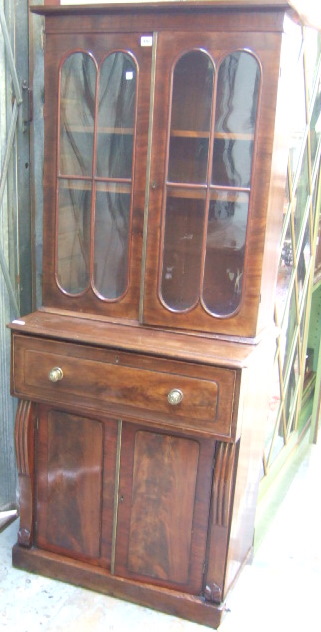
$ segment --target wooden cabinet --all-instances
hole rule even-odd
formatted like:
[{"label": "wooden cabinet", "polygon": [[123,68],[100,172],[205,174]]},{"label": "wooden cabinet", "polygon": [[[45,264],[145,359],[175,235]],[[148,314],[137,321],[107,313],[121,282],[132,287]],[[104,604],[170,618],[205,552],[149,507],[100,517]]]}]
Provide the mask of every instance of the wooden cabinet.
[{"label": "wooden cabinet", "polygon": [[280,92],[279,67],[287,2],[258,3],[255,10],[239,1],[215,4],[192,2],[163,4],[32,7],[33,11],[45,16],[45,110],[43,307],[12,324],[12,393],[20,399],[16,424],[16,447],[21,493],[19,539],[14,551],[14,565],[69,581],[216,627],[225,611],[226,594],[252,551],[254,517],[275,334],[272,309],[278,262],[277,249],[286,172]]}]

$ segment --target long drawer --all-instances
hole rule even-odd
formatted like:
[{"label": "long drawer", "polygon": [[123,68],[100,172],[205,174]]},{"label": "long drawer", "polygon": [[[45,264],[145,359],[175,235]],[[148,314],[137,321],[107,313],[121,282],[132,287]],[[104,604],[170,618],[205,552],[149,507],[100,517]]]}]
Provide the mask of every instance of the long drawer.
[{"label": "long drawer", "polygon": [[222,436],[231,437],[233,433],[233,404],[237,378],[236,371],[219,367],[205,366],[132,353],[124,353],[108,349],[17,334],[13,334],[12,383],[12,392],[16,396],[46,403],[66,406],[102,414],[150,421]]}]

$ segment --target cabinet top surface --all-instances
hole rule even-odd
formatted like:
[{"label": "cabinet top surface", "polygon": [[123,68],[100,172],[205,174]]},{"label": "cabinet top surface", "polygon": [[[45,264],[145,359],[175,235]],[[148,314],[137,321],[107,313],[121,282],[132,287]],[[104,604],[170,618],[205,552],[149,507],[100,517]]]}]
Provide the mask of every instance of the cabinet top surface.
[{"label": "cabinet top surface", "polygon": [[70,15],[79,16],[87,14],[123,15],[136,13],[149,15],[167,13],[186,15],[193,12],[208,13],[230,13],[242,11],[248,14],[263,14],[270,12],[283,14],[288,12],[302,23],[321,30],[321,19],[320,8],[314,0],[190,0],[179,1],[163,0],[156,2],[142,2],[107,3],[93,4],[53,5],[35,5],[30,7],[31,12],[46,16]]},{"label": "cabinet top surface", "polygon": [[130,351],[149,355],[162,356],[168,358],[234,368],[242,368],[248,366],[257,348],[257,345],[239,342],[219,340],[210,335],[200,335],[163,331],[157,328],[141,327],[103,320],[75,316],[66,312],[40,310],[13,322],[8,327],[18,333],[87,344],[108,348]]},{"label": "cabinet top surface", "polygon": [[240,9],[251,10],[278,9],[282,10],[292,8],[296,8],[296,3],[285,0],[270,0],[266,1],[258,0],[204,0],[186,0],[183,2],[178,2],[167,0],[161,0],[158,2],[139,2],[111,3],[68,5],[49,5],[45,6],[41,5],[36,5],[31,7],[31,11],[37,13],[47,15],[60,13],[99,12],[119,12],[138,11],[145,12],[159,10],[169,11],[204,10],[223,10]]}]

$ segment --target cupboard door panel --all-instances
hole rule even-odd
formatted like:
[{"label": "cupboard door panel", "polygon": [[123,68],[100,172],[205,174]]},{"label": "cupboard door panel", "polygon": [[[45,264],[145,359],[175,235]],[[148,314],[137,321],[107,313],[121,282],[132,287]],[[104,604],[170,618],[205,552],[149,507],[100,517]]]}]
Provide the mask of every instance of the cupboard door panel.
[{"label": "cupboard door panel", "polygon": [[[199,443],[186,439],[142,431],[136,433],[132,495],[132,508],[129,535],[128,566],[131,572],[184,584],[188,579],[189,562],[193,517],[193,511],[199,451]],[[189,462],[188,472],[184,472],[183,464]]]},{"label": "cupboard door panel", "polygon": [[200,441],[187,437],[160,433],[124,425],[122,444],[121,472],[119,489],[118,534],[116,548],[116,574],[131,577],[196,593],[201,592],[207,528],[208,506],[210,495],[210,483],[214,444],[213,440]]},{"label": "cupboard door panel", "polygon": [[41,548],[62,552],[72,557],[98,559],[100,555],[101,537],[101,521],[103,458],[103,438],[104,430],[101,422],[80,417],[56,410],[40,407],[37,453],[37,545]]}]

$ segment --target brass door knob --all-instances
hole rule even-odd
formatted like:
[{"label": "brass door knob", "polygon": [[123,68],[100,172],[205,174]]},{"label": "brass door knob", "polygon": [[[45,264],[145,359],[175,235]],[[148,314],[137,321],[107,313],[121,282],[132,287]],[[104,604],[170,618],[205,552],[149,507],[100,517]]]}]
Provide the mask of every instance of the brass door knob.
[{"label": "brass door knob", "polygon": [[51,369],[48,375],[49,380],[52,382],[57,382],[63,379],[63,372],[61,368],[57,367],[55,367]]},{"label": "brass door knob", "polygon": [[183,398],[183,392],[179,389],[174,388],[168,393],[167,397],[169,404],[173,405],[174,406],[180,404]]}]

